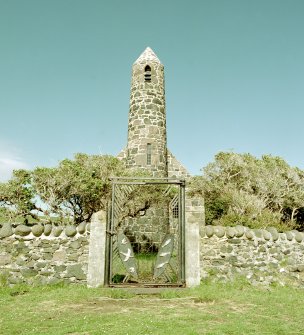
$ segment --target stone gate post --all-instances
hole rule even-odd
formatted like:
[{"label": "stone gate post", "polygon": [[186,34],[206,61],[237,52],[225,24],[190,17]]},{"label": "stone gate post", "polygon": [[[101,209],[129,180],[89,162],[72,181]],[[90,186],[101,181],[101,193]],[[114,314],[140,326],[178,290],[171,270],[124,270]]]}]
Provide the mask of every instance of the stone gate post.
[{"label": "stone gate post", "polygon": [[102,211],[93,214],[91,220],[90,234],[89,247],[88,268],[87,281],[87,286],[93,288],[104,285],[105,269],[105,257],[106,235],[106,212]]},{"label": "stone gate post", "polygon": [[204,203],[202,198],[191,198],[186,196],[185,205],[185,272],[186,286],[191,287],[200,286],[200,228],[205,225],[204,208]]}]

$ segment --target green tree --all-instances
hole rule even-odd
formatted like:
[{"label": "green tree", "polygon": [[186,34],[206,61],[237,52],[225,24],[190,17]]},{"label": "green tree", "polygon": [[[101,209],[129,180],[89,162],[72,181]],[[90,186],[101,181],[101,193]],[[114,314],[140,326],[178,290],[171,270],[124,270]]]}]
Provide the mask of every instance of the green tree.
[{"label": "green tree", "polygon": [[23,218],[26,223],[29,216],[37,219],[37,212],[41,209],[37,207],[35,201],[35,191],[31,184],[31,172],[26,170],[21,169],[13,171],[13,176],[8,182],[4,183],[0,183],[0,206],[6,209],[5,213],[13,218],[19,216]]},{"label": "green tree", "polygon": [[302,217],[299,213],[303,213],[304,203],[304,183],[303,172],[299,169],[290,167],[282,158],[269,155],[265,155],[260,159],[248,154],[240,154],[229,152],[220,152],[215,156],[215,160],[207,165],[203,170],[203,175],[192,178],[190,185],[190,193],[200,195],[205,198],[206,214],[206,222],[210,224],[215,223],[225,223],[229,224],[240,223],[244,223],[254,226],[280,225],[284,223],[288,223],[292,227],[304,225]]},{"label": "green tree", "polygon": [[36,168],[32,173],[32,184],[37,194],[47,206],[50,213],[53,213],[62,217],[72,217],[76,224],[84,220],[89,220],[92,214],[99,210],[105,210],[111,194],[111,183],[109,178],[114,175],[122,175],[126,174],[126,170],[122,162],[116,158],[108,155],[101,156],[97,155],[76,154],[74,160],[66,159],[60,162],[58,167],[54,168]]}]

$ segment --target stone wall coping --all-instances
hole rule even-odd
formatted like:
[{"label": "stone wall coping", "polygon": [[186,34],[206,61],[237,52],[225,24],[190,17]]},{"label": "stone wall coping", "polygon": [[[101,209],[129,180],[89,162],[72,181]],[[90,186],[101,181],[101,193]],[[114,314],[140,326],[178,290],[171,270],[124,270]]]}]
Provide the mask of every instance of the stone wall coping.
[{"label": "stone wall coping", "polygon": [[283,232],[278,232],[275,227],[267,227],[264,229],[252,229],[241,225],[233,226],[218,226],[209,225],[202,227],[200,233],[202,238],[209,238],[213,237],[229,239],[233,239],[238,238],[250,240],[278,241],[295,241],[304,244],[304,233],[294,230]]},{"label": "stone wall coping", "polygon": [[32,226],[28,226],[23,224],[10,223],[10,222],[3,223],[0,229],[0,240],[6,238],[14,238],[26,240],[30,240],[41,237],[45,239],[53,240],[59,238],[71,238],[85,235],[90,232],[90,222],[84,221],[77,226],[73,225],[59,226],[48,223],[44,224],[40,223]]}]

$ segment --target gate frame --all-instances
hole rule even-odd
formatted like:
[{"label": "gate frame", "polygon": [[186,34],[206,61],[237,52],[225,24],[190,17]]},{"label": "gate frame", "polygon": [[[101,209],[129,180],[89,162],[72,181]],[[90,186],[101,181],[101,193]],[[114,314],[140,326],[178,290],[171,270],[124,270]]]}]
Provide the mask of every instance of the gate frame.
[{"label": "gate frame", "polygon": [[110,215],[107,215],[106,232],[105,259],[105,277],[104,282],[105,286],[118,287],[123,285],[114,285],[111,283],[112,269],[113,246],[114,224],[114,215],[115,193],[116,185],[158,185],[162,184],[169,185],[178,185],[179,202],[178,200],[179,207],[178,210],[179,246],[179,253],[180,257],[179,262],[179,267],[178,271],[179,279],[178,283],[167,284],[137,283],[136,286],[141,287],[147,287],[151,286],[156,287],[172,287],[177,286],[181,287],[186,285],[185,254],[185,187],[186,183],[184,179],[175,178],[142,177],[120,177],[114,176],[109,178],[112,183],[112,193],[110,210]]}]

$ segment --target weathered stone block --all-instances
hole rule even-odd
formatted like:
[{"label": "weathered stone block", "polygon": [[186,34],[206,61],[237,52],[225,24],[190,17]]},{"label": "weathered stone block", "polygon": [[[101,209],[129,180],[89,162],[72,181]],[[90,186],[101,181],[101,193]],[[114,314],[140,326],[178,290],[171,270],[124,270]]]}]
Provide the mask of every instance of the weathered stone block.
[{"label": "weathered stone block", "polygon": [[291,253],[291,250],[289,249],[284,249],[283,252],[284,255],[287,255]]},{"label": "weathered stone block", "polygon": [[210,257],[215,257],[217,255],[215,251],[216,250],[210,250],[206,251],[203,251],[202,253],[203,257],[207,258]]},{"label": "weathered stone block", "polygon": [[225,236],[225,228],[220,226],[215,226],[214,228],[214,232],[217,237],[221,238]]},{"label": "weathered stone block", "polygon": [[16,243],[17,241],[15,248],[18,252],[19,254],[22,251],[28,251],[28,249],[25,244],[24,241],[20,240],[18,241],[17,239]]},{"label": "weathered stone block", "polygon": [[263,231],[260,229],[253,229],[253,231],[256,237],[259,238],[263,238]]},{"label": "weathered stone block", "polygon": [[15,234],[21,236],[26,236],[30,234],[31,232],[31,228],[25,225],[18,225],[15,230]]},{"label": "weathered stone block", "polygon": [[56,273],[61,273],[65,271],[66,270],[66,266],[64,265],[56,265],[55,264],[54,269]]},{"label": "weathered stone block", "polygon": [[32,254],[31,257],[33,260],[36,260],[40,259],[40,256],[37,254]]},{"label": "weathered stone block", "polygon": [[40,269],[45,267],[47,264],[47,262],[37,262],[36,264],[36,268]]},{"label": "weathered stone block", "polygon": [[254,239],[254,235],[253,231],[249,230],[245,232],[245,234],[246,238],[250,240]]},{"label": "weathered stone block", "polygon": [[76,254],[72,254],[68,255],[68,261],[75,262],[79,261],[78,260],[78,255]]},{"label": "weathered stone block", "polygon": [[207,237],[212,237],[214,233],[214,229],[213,226],[207,225],[205,228],[205,230]]},{"label": "weathered stone block", "polygon": [[283,256],[280,254],[278,254],[274,256],[275,259],[279,261],[283,260]]},{"label": "weathered stone block", "polygon": [[20,270],[21,273],[23,277],[28,278],[36,276],[38,273],[38,271],[34,269],[24,268]]},{"label": "weathered stone block", "polygon": [[10,223],[3,223],[3,225],[1,229],[0,230],[0,238],[3,238],[8,237],[14,234],[12,226]]},{"label": "weathered stone block", "polygon": [[214,266],[225,265],[226,264],[226,260],[220,259],[214,259],[213,261],[212,259],[212,263]]},{"label": "weathered stone block", "polygon": [[240,239],[230,239],[229,238],[228,243],[233,244],[241,244],[242,240]]},{"label": "weathered stone block", "polygon": [[24,282],[24,281],[21,277],[11,276],[8,278],[8,282],[13,285],[20,284]]},{"label": "weathered stone block", "polygon": [[78,233],[83,234],[85,233],[86,229],[87,222],[84,221],[80,223],[77,228],[78,232]]},{"label": "weathered stone block", "polygon": [[66,236],[71,237],[75,236],[77,233],[76,227],[71,225],[66,227],[65,232]]},{"label": "weathered stone block", "polygon": [[18,256],[15,262],[16,262],[17,265],[22,266],[26,263],[26,257],[22,256]]},{"label": "weathered stone block", "polygon": [[263,238],[267,241],[271,240],[272,236],[270,232],[266,230],[263,230]]},{"label": "weathered stone block", "polygon": [[49,248],[45,248],[42,250],[46,253],[53,253],[53,248],[51,247],[47,247]]},{"label": "weathered stone block", "polygon": [[84,280],[86,279],[86,275],[83,270],[81,264],[74,264],[76,265],[71,265],[67,266],[67,277],[74,277],[79,280]]},{"label": "weathered stone block", "polygon": [[63,230],[63,228],[61,227],[54,227],[52,233],[54,237],[59,237],[61,234]]},{"label": "weathered stone block", "polygon": [[44,230],[44,227],[40,224],[38,224],[32,227],[32,232],[34,236],[39,237],[43,234]]},{"label": "weathered stone block", "polygon": [[70,243],[70,247],[75,250],[79,249],[81,247],[81,243],[77,240],[74,241]]},{"label": "weathered stone block", "polygon": [[294,237],[294,234],[291,232],[289,231],[285,233],[286,235],[287,240],[292,241]]},{"label": "weathered stone block", "polygon": [[235,228],[236,232],[236,237],[241,237],[243,236],[245,232],[245,228],[243,226],[239,225],[238,224]]},{"label": "weathered stone block", "polygon": [[230,264],[235,265],[236,264],[238,260],[236,256],[229,256],[227,259]]},{"label": "weathered stone block", "polygon": [[275,247],[272,247],[269,251],[270,254],[277,254],[279,251],[279,249]]},{"label": "weathered stone block", "polygon": [[0,266],[3,266],[11,263],[12,259],[12,256],[10,254],[4,253],[5,254],[0,254]]},{"label": "weathered stone block", "polygon": [[50,253],[43,253],[41,258],[44,260],[51,260],[52,258],[52,254]]},{"label": "weathered stone block", "polygon": [[61,283],[62,281],[61,279],[53,277],[49,278],[48,277],[47,284],[50,285],[55,285]]},{"label": "weathered stone block", "polygon": [[267,250],[265,246],[260,246],[258,250],[259,252],[263,253],[267,252],[265,251]]},{"label": "weathered stone block", "polygon": [[298,232],[295,234],[295,240],[299,243],[301,243],[303,241],[303,237],[302,233]]},{"label": "weathered stone block", "polygon": [[51,224],[46,224],[44,227],[44,235],[49,236],[51,234],[52,230],[52,228],[53,228]]},{"label": "weathered stone block", "polygon": [[45,276],[50,276],[54,273],[50,270],[41,270],[39,273],[40,275]]},{"label": "weathered stone block", "polygon": [[65,250],[56,250],[58,251],[54,252],[52,259],[53,261],[57,261],[62,262],[66,260],[66,254]]},{"label": "weathered stone block", "polygon": [[226,236],[229,238],[233,238],[236,234],[236,229],[233,227],[228,227],[226,230]]}]

